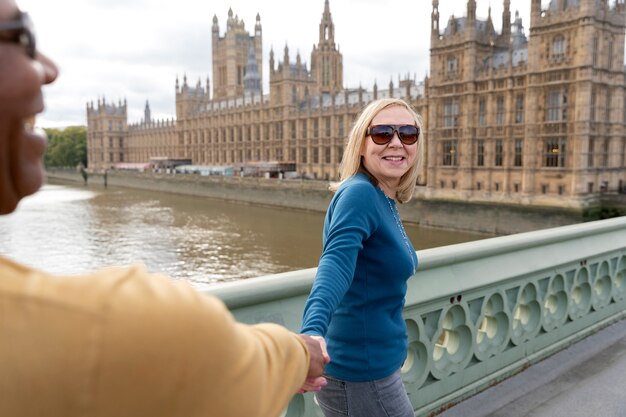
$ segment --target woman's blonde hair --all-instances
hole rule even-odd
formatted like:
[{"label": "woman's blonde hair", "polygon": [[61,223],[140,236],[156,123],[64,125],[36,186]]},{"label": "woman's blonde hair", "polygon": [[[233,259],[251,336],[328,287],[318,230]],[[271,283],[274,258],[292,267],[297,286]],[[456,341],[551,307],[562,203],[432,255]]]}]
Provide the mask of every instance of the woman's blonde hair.
[{"label": "woman's blonde hair", "polygon": [[393,106],[400,106],[404,108],[413,116],[415,123],[419,128],[420,132],[418,139],[418,147],[416,151],[416,162],[401,178],[396,194],[396,199],[401,203],[407,203],[412,197],[421,167],[423,158],[423,131],[421,118],[413,108],[413,107],[401,99],[395,98],[386,98],[376,100],[370,103],[364,108],[355,122],[347,141],[340,166],[340,182],[334,183],[329,187],[331,191],[336,191],[342,183],[359,172],[365,172],[377,186],[379,181],[370,173],[365,168],[362,163],[361,153],[364,145],[367,130],[375,116],[384,109]]}]

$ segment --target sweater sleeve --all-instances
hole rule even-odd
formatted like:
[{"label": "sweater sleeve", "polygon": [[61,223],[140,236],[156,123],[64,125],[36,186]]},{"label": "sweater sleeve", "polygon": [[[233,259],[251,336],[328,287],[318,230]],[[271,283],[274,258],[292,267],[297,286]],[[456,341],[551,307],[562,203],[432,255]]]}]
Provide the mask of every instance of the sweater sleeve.
[{"label": "sweater sleeve", "polygon": [[352,283],[359,251],[363,248],[363,243],[377,228],[380,220],[376,208],[376,189],[368,182],[356,181],[339,190],[329,208],[326,220],[323,250],[312,289],[304,309],[301,333],[325,336],[330,321],[333,313]]},{"label": "sweater sleeve", "polygon": [[172,282],[164,277],[145,274],[141,268],[135,268],[125,282],[112,296],[108,307],[109,311],[101,338],[95,394],[96,410],[104,410],[97,416],[219,416],[223,417],[246,416],[277,416],[304,381],[309,368],[309,353],[300,337],[280,326],[272,324],[248,325],[238,323],[219,299],[198,293],[186,284]]}]

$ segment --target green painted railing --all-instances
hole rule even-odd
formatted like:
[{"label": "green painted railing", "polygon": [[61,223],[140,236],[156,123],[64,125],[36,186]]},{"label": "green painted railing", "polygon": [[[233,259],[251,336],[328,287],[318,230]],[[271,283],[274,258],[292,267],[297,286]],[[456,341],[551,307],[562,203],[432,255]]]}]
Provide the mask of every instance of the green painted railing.
[{"label": "green painted railing", "polygon": [[[429,415],[465,398],[559,350],[609,324],[626,316],[626,217],[612,219],[489,239],[420,251],[418,272],[409,281],[404,312],[409,336],[409,353],[402,370],[403,379],[417,416]],[[267,321],[279,323],[294,331],[299,330],[303,306],[314,279],[315,268],[231,283],[213,288],[210,292],[222,298],[240,321],[251,323]],[[284,414],[289,417],[322,416],[312,394],[295,395]]]}]

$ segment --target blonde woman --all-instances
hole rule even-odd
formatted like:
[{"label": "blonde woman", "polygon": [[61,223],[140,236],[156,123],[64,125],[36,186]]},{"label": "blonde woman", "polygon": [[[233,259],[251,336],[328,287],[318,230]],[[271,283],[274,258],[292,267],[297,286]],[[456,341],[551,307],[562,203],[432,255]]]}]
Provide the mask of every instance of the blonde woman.
[{"label": "blonde woman", "polygon": [[323,233],[323,250],[315,280],[304,310],[302,332],[326,341],[331,361],[326,367],[325,374],[328,384],[315,395],[326,417],[390,417],[414,417],[414,412],[401,380],[400,369],[407,355],[407,334],[402,312],[408,279],[416,272],[418,262],[415,251],[404,230],[396,204],[411,200],[418,174],[422,143],[420,118],[410,105],[399,99],[382,99],[370,103],[359,116],[350,134],[341,165],[340,182],[330,188],[336,192],[327,211]]}]

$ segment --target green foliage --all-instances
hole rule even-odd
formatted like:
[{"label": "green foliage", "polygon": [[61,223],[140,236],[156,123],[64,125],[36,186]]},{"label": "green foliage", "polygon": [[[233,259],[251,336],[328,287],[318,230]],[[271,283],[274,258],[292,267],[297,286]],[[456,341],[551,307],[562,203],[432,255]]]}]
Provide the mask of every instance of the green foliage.
[{"label": "green foliage", "polygon": [[585,209],[583,213],[583,221],[591,221],[612,218],[617,217],[626,216],[626,207],[621,206],[617,203],[604,200],[602,201],[596,206]]},{"label": "green foliage", "polygon": [[50,128],[45,130],[48,137],[48,148],[44,157],[44,163],[46,167],[75,167],[81,163],[86,166],[87,165],[86,136],[86,128],[83,126],[72,126],[61,130]]},{"label": "green foliage", "polygon": [[603,207],[602,209],[600,218],[602,219],[606,219],[610,218],[619,217],[626,215],[626,209],[622,207],[623,208],[615,207]]}]

